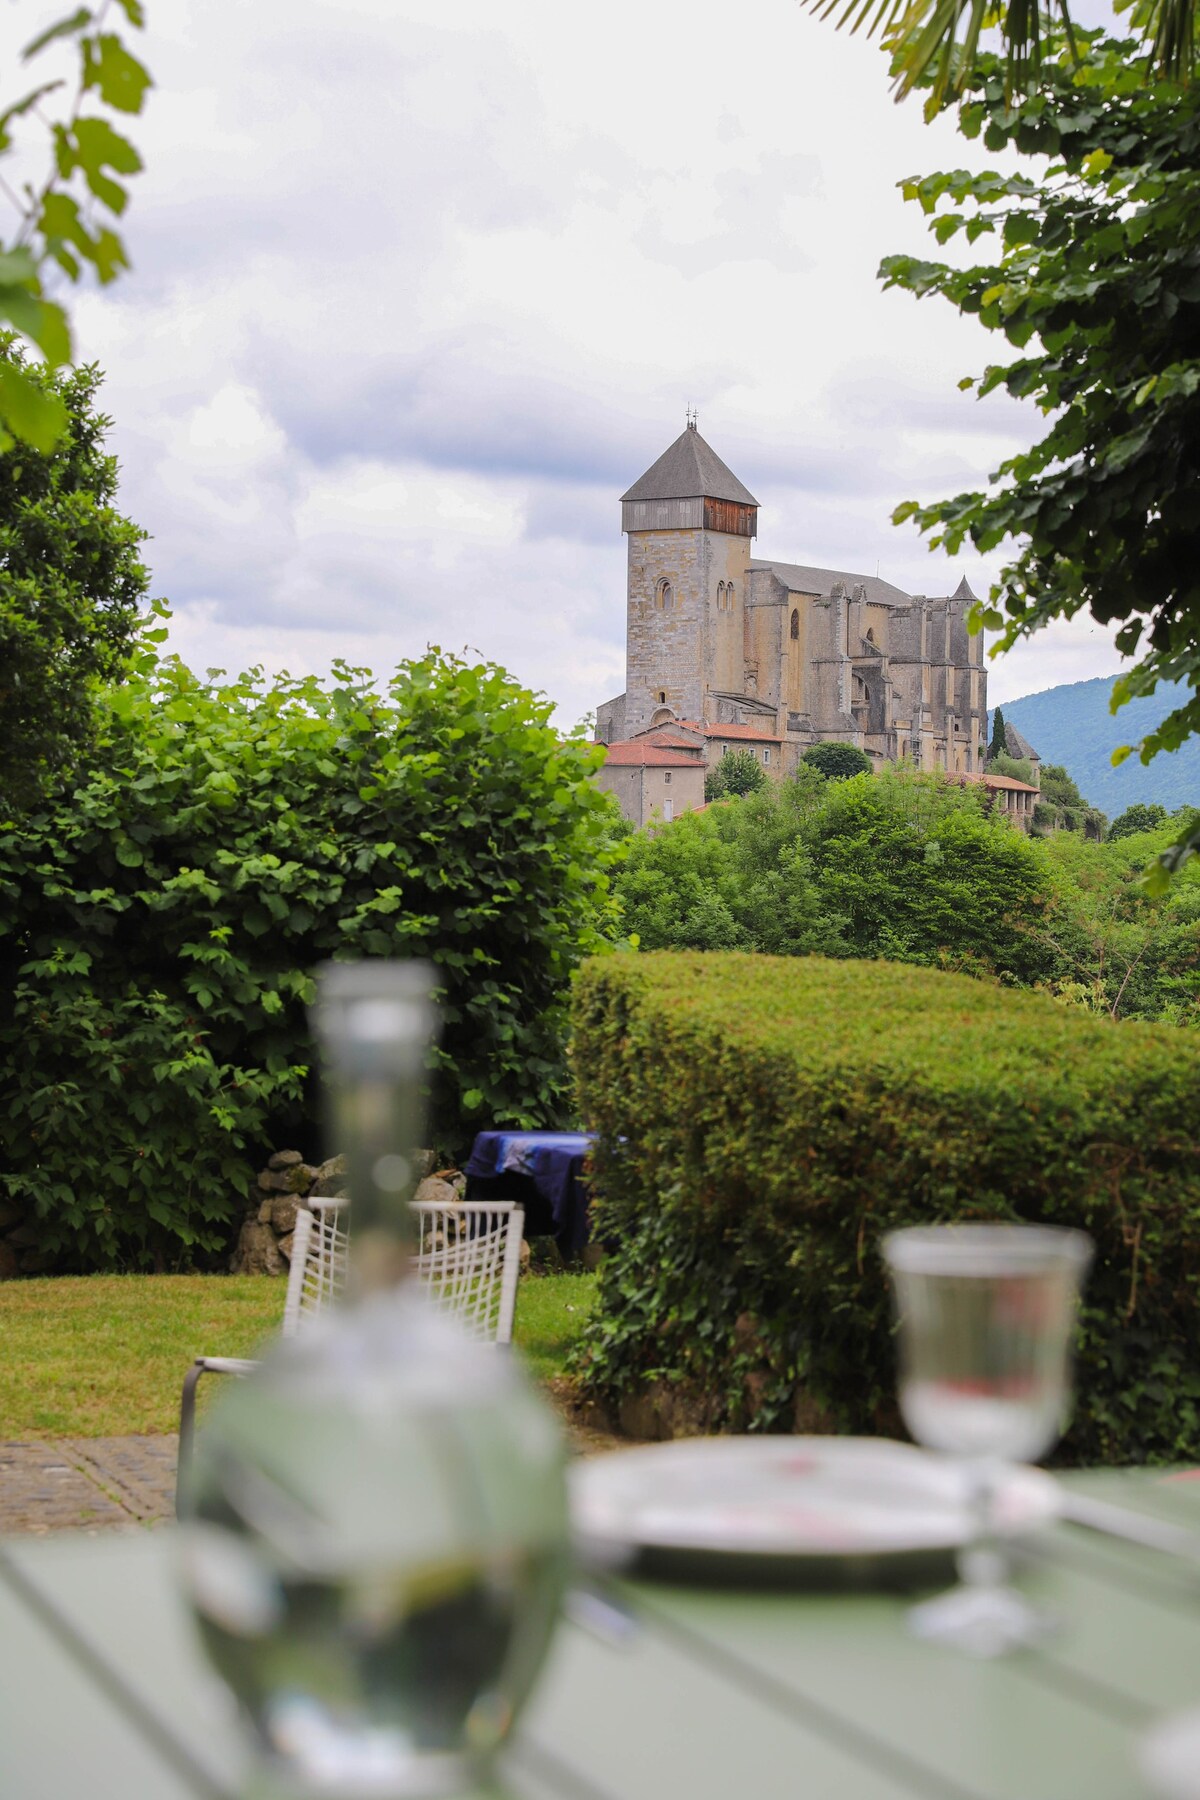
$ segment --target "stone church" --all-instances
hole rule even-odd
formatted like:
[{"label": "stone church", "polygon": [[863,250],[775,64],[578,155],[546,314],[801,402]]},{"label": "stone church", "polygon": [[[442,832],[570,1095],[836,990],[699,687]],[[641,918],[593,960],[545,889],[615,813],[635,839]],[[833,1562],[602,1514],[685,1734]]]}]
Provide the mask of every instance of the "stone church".
[{"label": "stone church", "polygon": [[662,742],[662,755],[687,753],[677,734],[705,741],[708,761],[734,743],[760,751],[771,773],[791,773],[805,748],[826,739],[859,745],[878,766],[893,761],[970,776],[982,770],[988,738],[983,635],[969,636],[965,620],[975,598],[964,580],[950,597],[913,596],[877,577],[755,557],[759,503],[704,440],[690,418],[686,430],[622,496],[622,528],[628,539],[626,692],[597,708],[597,739],[606,744]]}]

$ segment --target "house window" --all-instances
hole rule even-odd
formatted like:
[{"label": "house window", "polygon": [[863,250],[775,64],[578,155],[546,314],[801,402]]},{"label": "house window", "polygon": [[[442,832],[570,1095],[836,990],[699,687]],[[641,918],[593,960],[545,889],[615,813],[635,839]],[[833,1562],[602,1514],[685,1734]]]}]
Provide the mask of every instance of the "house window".
[{"label": "house window", "polygon": [[669,798],[664,799],[663,816],[664,822],[673,822],[673,800]]},{"label": "house window", "polygon": [[671,772],[666,772],[664,777],[665,781],[665,784],[669,785],[671,781]]},{"label": "house window", "polygon": [[659,609],[666,610],[674,607],[674,597],[671,583],[664,578],[658,582],[656,590],[656,603]]},{"label": "house window", "polygon": [[762,755],[763,766],[769,766],[771,753],[769,748],[765,747],[763,748]]},{"label": "house window", "polygon": [[790,623],[790,638],[797,641],[799,637],[799,616],[798,609],[793,609],[791,614]]}]

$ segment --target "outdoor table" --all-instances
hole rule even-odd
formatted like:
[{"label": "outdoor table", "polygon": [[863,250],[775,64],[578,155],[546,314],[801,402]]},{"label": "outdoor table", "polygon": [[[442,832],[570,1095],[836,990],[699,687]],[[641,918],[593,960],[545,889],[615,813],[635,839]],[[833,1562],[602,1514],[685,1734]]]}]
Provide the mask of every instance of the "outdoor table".
[{"label": "outdoor table", "polygon": [[[634,1618],[628,1629],[566,1617],[542,1679],[501,1766],[502,1791],[512,1800],[955,1800],[1148,1800],[1136,1760],[1139,1740],[1159,1716],[1200,1703],[1200,1569],[1180,1559],[1060,1523],[1042,1540],[1023,1583],[1063,1618],[1062,1630],[1036,1647],[987,1664],[913,1639],[904,1627],[906,1596],[886,1593],[810,1594],[618,1581],[612,1589]],[[245,1752],[228,1696],[204,1664],[175,1584],[173,1529],[120,1537],[7,1540],[0,1548],[0,1791],[9,1800],[233,1800],[244,1793]],[[1200,1484],[1109,1473],[1070,1478],[1086,1492],[1187,1525],[1200,1525]]]},{"label": "outdoor table", "polygon": [[588,1190],[582,1171],[595,1134],[551,1131],[484,1131],[477,1134],[465,1171],[469,1199],[520,1199],[526,1206],[528,1234],[550,1231],[565,1256],[579,1255],[589,1239]]}]

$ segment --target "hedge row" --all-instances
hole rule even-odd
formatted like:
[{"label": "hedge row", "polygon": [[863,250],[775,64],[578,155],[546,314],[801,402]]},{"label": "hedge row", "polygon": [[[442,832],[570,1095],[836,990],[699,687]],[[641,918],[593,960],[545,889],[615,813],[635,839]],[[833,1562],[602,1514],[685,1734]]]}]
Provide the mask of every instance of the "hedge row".
[{"label": "hedge row", "polygon": [[613,1251],[601,1274],[600,1305],[579,1368],[587,1391],[643,1430],[720,1429],[899,1431],[882,1236],[897,1225],[940,1220],[1006,1218],[1081,1226],[1097,1244],[1080,1330],[1077,1410],[1059,1456],[1078,1463],[1200,1459],[1200,1043],[1171,1027],[1102,1021],[1043,997],[906,965],[738,955],[662,954],[591,961],[576,982],[574,1059],[583,1112],[597,1134],[600,1230]]},{"label": "hedge row", "polygon": [[552,729],[549,704],[497,668],[432,652],[399,668],[381,692],[365,673],[338,665],[331,680],[198,677],[151,654],[102,704],[97,747],[74,781],[29,812],[0,824],[0,1191],[23,1211],[22,1242],[57,1267],[168,1266],[221,1249],[244,1210],[241,1195],[273,1142],[317,1150],[306,1010],[313,967],[328,959],[419,956],[437,966],[444,1030],[434,1086],[433,1126],[441,1146],[457,1151],[481,1123],[552,1124],[571,1097],[563,1049],[570,972],[610,929],[614,810],[589,777],[598,753]]}]

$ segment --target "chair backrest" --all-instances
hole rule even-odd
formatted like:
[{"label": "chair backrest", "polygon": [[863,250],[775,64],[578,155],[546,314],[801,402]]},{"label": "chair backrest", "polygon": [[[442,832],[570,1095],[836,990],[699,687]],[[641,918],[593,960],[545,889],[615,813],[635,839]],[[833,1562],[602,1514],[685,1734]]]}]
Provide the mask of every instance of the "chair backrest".
[{"label": "chair backrest", "polygon": [[453,1315],[471,1336],[486,1343],[511,1343],[524,1222],[523,1207],[510,1202],[461,1202],[457,1204],[413,1203],[419,1229],[415,1272],[441,1306]]},{"label": "chair backrest", "polygon": [[348,1200],[340,1199],[314,1199],[298,1209],[294,1234],[282,1330],[284,1336],[293,1336],[308,1321],[339,1296],[345,1283],[349,1237],[347,1227]]},{"label": "chair backrest", "polygon": [[[418,1238],[414,1272],[436,1300],[474,1339],[502,1344],[511,1343],[524,1223],[523,1207],[511,1202],[413,1203]],[[345,1285],[349,1240],[347,1199],[312,1200],[297,1212],[282,1335],[293,1336],[311,1318],[340,1295]]]}]

